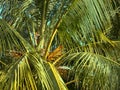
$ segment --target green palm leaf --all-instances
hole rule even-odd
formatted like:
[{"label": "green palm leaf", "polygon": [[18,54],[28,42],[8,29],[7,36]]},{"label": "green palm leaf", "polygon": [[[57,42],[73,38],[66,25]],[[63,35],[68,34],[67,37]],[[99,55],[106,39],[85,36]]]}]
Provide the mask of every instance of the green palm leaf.
[{"label": "green palm leaf", "polygon": [[80,52],[76,53],[70,54],[68,56],[64,58],[64,65],[66,65],[72,69],[70,74],[73,74],[75,82],[76,88],[81,89],[85,89],[94,90],[99,88],[99,89],[107,90],[111,89],[110,90],[114,89],[112,90],[115,90],[119,88],[118,82],[119,84],[119,75],[118,73],[120,68],[120,64],[113,60],[108,58],[101,55],[91,53],[87,52]]},{"label": "green palm leaf", "polygon": [[[94,90],[98,89],[103,90],[119,90],[119,80],[120,75],[119,73],[120,65],[119,54],[120,56],[119,49],[120,43],[119,39],[115,40],[111,40],[110,37],[112,31],[115,31],[113,27],[114,27],[113,21],[115,16],[119,13],[119,7],[118,5],[119,1],[115,0],[55,0],[1,0],[0,3],[0,90],[9,90],[7,89],[14,90],[64,90],[71,89],[80,90],[78,89],[87,90]],[[61,55],[57,56],[51,54],[51,57],[56,60],[49,62],[48,57],[55,49],[60,46],[64,47],[61,51]],[[58,70],[63,69],[63,74]],[[62,75],[66,76],[64,79]],[[66,68],[62,67],[68,67]]]}]

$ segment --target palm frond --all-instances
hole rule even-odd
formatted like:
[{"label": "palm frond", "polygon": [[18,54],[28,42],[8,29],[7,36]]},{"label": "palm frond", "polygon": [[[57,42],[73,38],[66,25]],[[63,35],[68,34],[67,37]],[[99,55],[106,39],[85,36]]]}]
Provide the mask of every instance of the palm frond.
[{"label": "palm frond", "polygon": [[[119,90],[119,81],[120,73],[119,75],[120,64],[119,55],[120,55],[119,51],[120,41],[111,39],[110,38],[111,31],[113,30],[113,25],[112,21],[118,11],[116,1],[112,0],[1,0],[0,3],[0,90],[35,90],[41,89],[44,90],[67,90],[69,86],[67,85],[70,84],[75,89],[90,90],[94,90],[98,89],[103,90]],[[64,80],[63,76],[59,70],[63,70],[63,73],[69,75],[65,75],[67,80]],[[52,63],[48,61],[55,59]],[[70,68],[67,71],[65,67]],[[62,45],[63,49],[60,48]]]},{"label": "palm frond", "polygon": [[87,90],[85,89],[93,90],[97,89],[104,90],[102,89],[109,90],[114,90],[119,88],[119,76],[118,71],[119,73],[120,64],[113,60],[108,58],[101,55],[91,53],[87,52],[80,52],[76,53],[70,54],[68,56],[64,58],[64,60],[66,64],[64,65],[66,65],[72,69],[74,71],[70,71],[73,73],[76,87],[79,90],[79,89],[83,89]]},{"label": "palm frond", "polygon": [[[111,19],[112,15],[111,11],[115,12],[115,11],[112,6],[112,4],[110,1],[108,4],[106,0],[106,2],[98,0],[88,0],[82,1],[76,0],[69,10],[69,11],[65,16],[59,28],[58,29],[59,32],[58,35],[59,38],[61,43],[65,44],[65,42],[67,46],[66,47],[75,46],[72,43],[72,42],[76,44],[77,45],[83,45],[87,43],[93,42],[93,43],[97,41],[104,40],[102,34],[103,33],[106,37],[106,33],[110,32],[111,28],[112,28]],[[62,37],[67,37],[63,39]],[[68,38],[68,42],[67,40]]]},{"label": "palm frond", "polygon": [[47,90],[63,90],[61,89],[67,90],[67,86],[66,88],[65,84],[62,79],[59,75],[59,74],[53,65],[49,63],[43,63],[43,61],[39,56],[38,54],[33,53],[29,54],[31,53],[27,53],[25,54],[20,58],[15,60],[13,60],[15,61],[10,64],[9,62],[9,64],[3,72],[1,72],[0,79],[0,85],[1,85],[0,89],[5,90],[9,89],[12,90],[18,89],[23,90],[23,89],[28,90],[36,90],[40,89]]}]

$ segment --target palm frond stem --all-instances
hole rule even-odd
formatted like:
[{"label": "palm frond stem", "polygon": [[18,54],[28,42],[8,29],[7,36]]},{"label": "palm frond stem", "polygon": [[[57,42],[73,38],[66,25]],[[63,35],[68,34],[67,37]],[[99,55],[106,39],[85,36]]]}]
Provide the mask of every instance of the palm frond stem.
[{"label": "palm frond stem", "polygon": [[0,63],[6,66],[9,66],[7,64],[0,60]]},{"label": "palm frond stem", "polygon": [[[69,6],[67,10],[65,10],[65,11],[61,16],[56,24],[54,28],[51,36],[47,45],[47,47],[45,53],[45,59],[46,59],[51,45],[57,31],[57,29],[60,25],[60,24],[62,21],[63,16],[65,16],[69,10],[70,6]],[[76,0],[72,0],[71,3],[72,3]]]},{"label": "palm frond stem", "polygon": [[39,50],[44,47],[44,40],[45,36],[44,38],[45,35],[44,35],[46,24],[46,6],[47,2],[48,1],[44,0],[43,7],[42,14],[41,18],[42,17],[41,23],[41,27],[39,32],[40,32],[42,37],[38,44],[38,50]]},{"label": "palm frond stem", "polygon": [[66,85],[68,85],[72,83],[74,83],[78,80],[72,80],[66,83]]},{"label": "palm frond stem", "polygon": [[55,29],[51,36],[50,40],[46,49],[45,53],[44,57],[45,55],[45,59],[47,59],[47,57],[50,47],[55,36],[57,32],[57,29]]}]

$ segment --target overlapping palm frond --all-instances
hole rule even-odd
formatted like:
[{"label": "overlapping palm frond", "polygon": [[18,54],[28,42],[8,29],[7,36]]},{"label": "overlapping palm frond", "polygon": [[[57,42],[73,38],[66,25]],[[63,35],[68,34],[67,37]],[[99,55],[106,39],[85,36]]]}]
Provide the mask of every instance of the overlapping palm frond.
[{"label": "overlapping palm frond", "polygon": [[115,61],[112,59],[110,59],[101,55],[91,53],[87,52],[77,52],[79,53],[74,53],[70,54],[66,57],[64,58],[63,62],[65,62],[64,64],[70,67],[71,67],[71,74],[73,74],[74,78],[71,79],[75,80],[74,82],[76,86],[76,89],[80,89],[87,90],[85,89],[94,90],[99,88],[101,90],[118,90],[119,88],[119,76],[120,76],[118,72],[119,72],[120,66],[120,64]]},{"label": "overlapping palm frond", "polygon": [[[119,72],[120,66],[119,62],[120,62],[119,58],[120,53],[119,52],[120,41],[118,40],[114,41],[109,38],[109,34],[113,29],[113,25],[111,21],[118,12],[118,7],[112,7],[117,3],[113,0],[8,0],[1,0],[0,3],[0,90],[35,90],[65,90],[70,89],[95,90],[97,89],[102,90],[119,90],[119,80],[120,76]],[[60,71],[58,70],[65,70],[65,72]],[[69,84],[71,85],[69,89]],[[65,78],[61,78],[65,76]]]},{"label": "overlapping palm frond", "polygon": [[[108,6],[104,6],[107,5],[102,1],[96,0],[98,1],[93,1],[89,0],[83,1],[76,0],[74,4],[73,5],[73,6],[68,13],[63,19],[63,21],[60,28],[61,29],[63,29],[61,30],[63,31],[59,30],[59,32],[65,31],[65,36],[70,36],[71,38],[72,40],[77,42],[78,43],[83,44],[89,42],[93,42],[100,41],[102,37],[102,40],[104,40],[102,36],[99,34],[104,34],[110,31],[112,27],[111,20],[111,16],[110,12],[113,11],[112,6],[109,6],[109,12],[108,10]],[[110,1],[109,4],[111,4]],[[69,35],[73,35],[71,36]],[[69,20],[71,21],[68,21]]]},{"label": "overlapping palm frond", "polygon": [[[14,8],[11,3],[12,0],[7,3],[7,1],[3,1],[2,6],[4,2],[6,6],[5,9],[9,8],[8,9],[9,11],[2,10],[2,17],[0,21],[0,35],[1,33],[0,42],[1,40],[0,46],[1,50],[0,48],[1,57],[0,59],[2,64],[1,65],[2,69],[0,73],[1,73],[0,78],[0,89],[5,90],[9,89],[12,90],[20,89],[21,90],[25,89],[26,90],[36,90],[41,89],[46,90],[63,90],[61,89],[67,90],[67,89],[64,83],[56,70],[54,66],[46,62],[43,61],[46,61],[42,59],[40,53],[36,51],[35,46],[35,33],[39,30],[40,20],[37,23],[36,16],[36,11],[35,13],[30,10],[32,10],[37,10],[37,7],[32,6],[33,3],[35,6],[34,2],[31,1],[33,0],[27,0],[23,2],[19,1],[14,2],[13,5],[15,4]],[[39,10],[37,13],[38,13],[39,16]],[[6,61],[8,62],[6,64],[5,60]],[[8,18],[5,17],[8,16]],[[7,19],[10,18],[10,20]],[[18,57],[15,56],[18,55]],[[9,59],[7,58],[8,56],[9,58]],[[2,65],[3,64],[4,62],[4,65]],[[6,60],[5,59],[6,56]]]},{"label": "overlapping palm frond", "polygon": [[[66,51],[70,52],[67,57],[65,55],[64,61],[58,61],[64,63],[70,67],[73,68],[73,71],[76,71],[75,76],[76,84],[78,86],[78,90],[81,88],[82,89],[87,90],[85,89],[93,90],[98,89],[98,88],[102,90],[114,90],[119,89],[119,84],[118,86],[119,81],[115,81],[117,83],[111,82],[112,78],[116,77],[116,80],[117,80],[119,76],[118,71],[120,66],[119,65],[119,52],[120,48],[119,47],[120,41],[111,41],[107,35],[112,31],[112,24],[111,20],[114,16],[116,12],[113,8],[112,4],[114,4],[114,3],[106,1],[97,0],[88,0],[82,1],[76,0],[73,5],[73,7],[71,6],[70,10],[67,14],[63,19],[63,21],[58,29],[58,33],[56,37],[57,39],[58,37],[58,42],[62,43],[65,48]],[[93,78],[89,76],[90,72],[92,72],[97,76]],[[115,87],[110,87],[111,85],[109,86],[110,83],[117,84],[113,86]],[[108,73],[106,74],[106,73],[109,66],[109,75]],[[88,66],[94,67],[95,66],[95,68],[90,69]],[[113,76],[110,72],[115,72]],[[111,62],[114,62],[114,64],[111,65]],[[98,67],[98,63],[100,66],[102,67]],[[81,80],[76,80],[78,79],[83,79]],[[105,84],[100,84],[102,82]],[[101,69],[104,67],[104,70]],[[111,78],[111,80],[108,78],[112,77]],[[76,52],[75,53],[75,54],[72,53]],[[94,70],[96,68],[95,72]],[[104,79],[101,78],[104,77]],[[85,67],[87,66],[88,68]],[[90,77],[90,82],[89,80]]]}]

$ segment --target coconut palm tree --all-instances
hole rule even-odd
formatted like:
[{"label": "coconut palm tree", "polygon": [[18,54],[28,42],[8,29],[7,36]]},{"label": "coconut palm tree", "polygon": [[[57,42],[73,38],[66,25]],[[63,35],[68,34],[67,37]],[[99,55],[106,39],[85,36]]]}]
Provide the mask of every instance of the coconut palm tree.
[{"label": "coconut palm tree", "polygon": [[0,90],[67,90],[72,88],[72,90],[120,90],[120,81],[119,83],[120,75],[120,51],[119,53],[120,46],[120,42],[119,38],[115,39],[111,39],[112,31],[117,31],[113,28],[115,24],[112,23],[116,16],[116,14],[118,19],[120,17],[119,8],[120,1],[116,0],[1,0],[0,3]]}]

